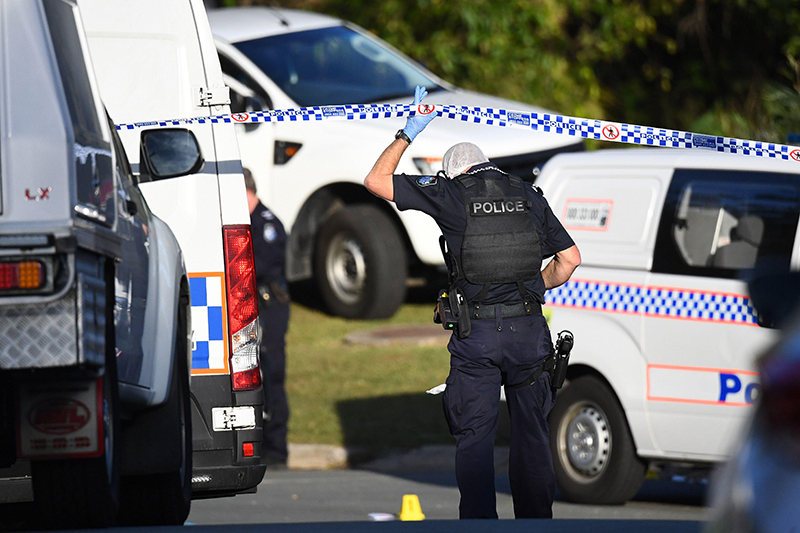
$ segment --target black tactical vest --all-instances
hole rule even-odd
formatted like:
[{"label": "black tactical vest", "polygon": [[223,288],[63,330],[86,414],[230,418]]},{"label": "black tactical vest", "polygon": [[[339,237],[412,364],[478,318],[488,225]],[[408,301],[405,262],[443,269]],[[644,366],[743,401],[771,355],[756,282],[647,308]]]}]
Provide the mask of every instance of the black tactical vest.
[{"label": "black tactical vest", "polygon": [[456,178],[465,204],[467,223],[461,249],[460,259],[462,274],[468,282],[475,284],[521,283],[536,278],[540,273],[542,258],[540,238],[530,213],[533,206],[526,196],[522,180],[495,169],[483,169],[472,174],[468,173]]}]

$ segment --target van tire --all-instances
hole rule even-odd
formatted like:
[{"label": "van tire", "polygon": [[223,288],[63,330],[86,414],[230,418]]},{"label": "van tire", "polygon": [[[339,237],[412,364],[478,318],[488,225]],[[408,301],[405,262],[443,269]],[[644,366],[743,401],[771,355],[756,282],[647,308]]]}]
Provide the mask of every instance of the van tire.
[{"label": "van tire", "polygon": [[592,375],[585,375],[572,380],[559,393],[556,404],[550,414],[550,442],[557,483],[564,498],[571,502],[591,504],[622,504],[635,496],[643,483],[647,467],[645,462],[637,457],[633,440],[622,407],[613,392],[603,381]]},{"label": "van tire", "polygon": [[387,318],[393,315],[404,300],[406,292],[407,262],[405,245],[390,217],[375,205],[358,204],[345,207],[335,212],[323,221],[317,239],[315,254],[315,275],[317,283],[327,308],[332,314],[353,319],[366,319]]},{"label": "van tire", "polygon": [[[180,458],[180,468],[165,472],[153,474],[124,476],[122,480],[122,504],[120,520],[123,525],[134,526],[157,525],[182,525],[188,516],[191,504],[192,446],[191,408],[187,345],[187,321],[185,315],[189,296],[182,295],[179,301],[179,314],[172,376],[168,400],[163,406],[156,408],[166,411],[159,414],[165,417],[168,427],[180,427],[179,442],[163,442],[163,434],[153,434],[151,438],[162,445],[171,449],[179,447],[178,453]],[[175,435],[168,432],[173,441]]]}]

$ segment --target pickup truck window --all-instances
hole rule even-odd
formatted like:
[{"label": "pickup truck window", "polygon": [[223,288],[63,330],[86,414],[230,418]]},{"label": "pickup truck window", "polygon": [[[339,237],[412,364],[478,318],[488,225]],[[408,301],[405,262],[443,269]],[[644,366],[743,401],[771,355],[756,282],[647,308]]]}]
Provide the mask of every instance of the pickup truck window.
[{"label": "pickup truck window", "polygon": [[99,220],[110,224],[113,214],[113,180],[111,147],[104,139],[97,107],[86,67],[86,61],[76,26],[74,7],[62,0],[45,0],[43,3],[74,133],[75,142],[74,151],[78,197],[80,203],[89,205],[100,211]]},{"label": "pickup truck window", "polygon": [[425,73],[408,60],[377,42],[346,26],[335,26],[326,28],[272,36],[236,43],[236,47],[260,68],[290,97],[301,106],[352,104],[378,102],[413,95],[416,85],[426,86],[429,93],[439,88]]},{"label": "pickup truck window", "polygon": [[795,177],[778,174],[747,172],[684,170],[676,170],[664,207],[656,245],[653,270],[658,272],[734,278],[742,270],[763,266],[779,267],[788,269],[800,210],[800,201]]}]

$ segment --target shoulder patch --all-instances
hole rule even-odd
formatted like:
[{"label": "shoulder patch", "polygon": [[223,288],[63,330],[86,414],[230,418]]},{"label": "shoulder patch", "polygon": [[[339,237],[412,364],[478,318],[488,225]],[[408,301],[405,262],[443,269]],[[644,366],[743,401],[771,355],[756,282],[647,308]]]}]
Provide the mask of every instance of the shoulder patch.
[{"label": "shoulder patch", "polygon": [[277,230],[273,224],[266,224],[263,229],[263,237],[266,242],[274,242],[277,237]]},{"label": "shoulder patch", "polygon": [[418,178],[417,177],[416,182],[419,187],[425,187],[435,185],[437,181],[437,176],[422,176]]}]

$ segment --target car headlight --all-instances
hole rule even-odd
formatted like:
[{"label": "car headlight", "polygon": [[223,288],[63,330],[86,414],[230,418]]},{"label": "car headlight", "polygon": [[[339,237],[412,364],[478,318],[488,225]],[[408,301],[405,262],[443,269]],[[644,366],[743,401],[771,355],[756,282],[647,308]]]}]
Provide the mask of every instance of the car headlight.
[{"label": "car headlight", "polygon": [[433,176],[437,174],[442,168],[442,158],[437,158],[430,157],[426,158],[413,158],[413,161],[420,174],[424,175]]}]

